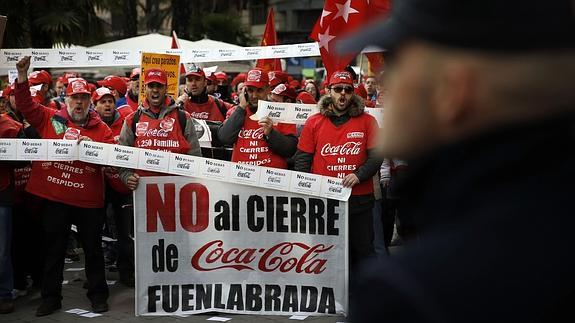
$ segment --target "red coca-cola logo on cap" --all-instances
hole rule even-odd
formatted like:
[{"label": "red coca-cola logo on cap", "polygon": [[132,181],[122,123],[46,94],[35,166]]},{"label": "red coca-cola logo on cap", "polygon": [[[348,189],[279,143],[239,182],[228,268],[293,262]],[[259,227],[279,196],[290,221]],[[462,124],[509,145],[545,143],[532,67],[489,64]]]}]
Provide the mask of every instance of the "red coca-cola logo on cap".
[{"label": "red coca-cola logo on cap", "polygon": [[247,77],[247,81],[252,82],[261,82],[262,72],[261,70],[250,70]]},{"label": "red coca-cola logo on cap", "polygon": [[80,134],[80,130],[79,130],[75,128],[67,128],[64,135],[64,139],[67,140],[76,140],[79,138]]}]

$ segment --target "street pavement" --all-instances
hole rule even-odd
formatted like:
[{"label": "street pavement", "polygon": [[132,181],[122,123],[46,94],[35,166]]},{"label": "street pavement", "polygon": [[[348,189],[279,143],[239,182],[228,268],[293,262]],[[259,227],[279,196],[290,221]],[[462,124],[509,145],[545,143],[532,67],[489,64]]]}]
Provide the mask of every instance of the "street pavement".
[{"label": "street pavement", "polygon": [[[150,317],[136,317],[134,313],[134,289],[119,284],[117,272],[107,271],[107,277],[110,290],[110,297],[108,301],[110,310],[101,316],[90,318],[67,312],[66,311],[74,309],[90,310],[90,303],[85,295],[87,291],[82,287],[85,280],[84,270],[79,271],[64,271],[64,277],[62,309],[50,315],[43,317],[36,317],[35,312],[41,301],[40,291],[36,289],[30,290],[28,295],[19,297],[15,302],[16,308],[13,313],[0,315],[0,323],[15,322],[144,322],[152,321],[159,322],[212,322],[207,319],[214,317],[231,318],[230,323],[249,322],[260,323],[279,322],[294,323],[299,321],[291,319],[287,316],[233,315],[222,313],[213,313],[197,315],[191,315],[187,317],[170,316]],[[326,323],[347,322],[343,316],[329,316],[315,317],[309,316],[302,322]],[[83,261],[65,264],[65,269],[84,267]]]}]

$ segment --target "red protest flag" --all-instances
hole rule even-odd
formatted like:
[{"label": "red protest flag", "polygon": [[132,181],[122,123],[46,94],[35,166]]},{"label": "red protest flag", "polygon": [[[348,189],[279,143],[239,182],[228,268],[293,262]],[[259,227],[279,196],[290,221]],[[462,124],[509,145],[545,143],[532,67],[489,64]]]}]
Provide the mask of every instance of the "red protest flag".
[{"label": "red protest flag", "polygon": [[[274,13],[273,8],[271,8],[268,15],[264,32],[263,37],[261,42],[261,46],[269,46],[278,45],[277,36],[275,28],[275,24]],[[282,70],[281,64],[281,60],[278,58],[273,58],[269,59],[260,59],[256,61],[256,67],[268,72],[279,70]]]},{"label": "red protest flag", "polygon": [[326,0],[324,6],[322,13],[315,25],[310,36],[310,37],[318,42],[322,59],[328,76],[335,71],[344,69],[350,62],[354,58],[356,54],[344,55],[338,55],[334,53],[335,40],[340,37],[363,26],[377,17],[380,17],[388,12],[390,7],[390,0]]},{"label": "red protest flag", "polygon": [[[177,35],[175,31],[172,31],[172,38],[171,49],[180,49],[180,47]],[[186,69],[184,64],[182,62],[180,65],[180,73],[181,75],[185,75],[186,73]]]}]

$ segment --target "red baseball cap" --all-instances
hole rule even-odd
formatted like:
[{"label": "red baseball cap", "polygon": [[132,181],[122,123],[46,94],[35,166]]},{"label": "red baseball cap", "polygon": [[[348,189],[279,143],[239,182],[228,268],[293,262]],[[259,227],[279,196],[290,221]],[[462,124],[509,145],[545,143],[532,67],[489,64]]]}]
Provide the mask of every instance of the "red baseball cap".
[{"label": "red baseball cap", "polygon": [[344,84],[353,85],[353,78],[352,76],[349,72],[345,71],[335,71],[331,76],[329,80],[328,86],[331,86],[335,84]]},{"label": "red baseball cap", "polygon": [[272,71],[268,73],[269,81],[269,83],[272,88],[282,83],[288,83],[289,81],[289,74],[286,73],[280,70],[276,70],[278,71]]},{"label": "red baseball cap", "polygon": [[108,87],[118,91],[118,92],[120,96],[124,96],[126,93],[127,89],[127,85],[123,78],[114,75],[110,75],[105,77],[102,81],[97,81],[98,85]]},{"label": "red baseball cap", "polygon": [[233,87],[234,87],[238,84],[242,82],[245,82],[246,78],[246,73],[240,73],[232,80],[231,85]]},{"label": "red baseball cap", "polygon": [[214,74],[216,77],[218,81],[225,81],[229,80],[227,78],[227,74],[224,72],[215,72]]},{"label": "red baseball cap", "polygon": [[246,81],[244,82],[245,86],[252,86],[258,88],[263,88],[269,85],[269,78],[267,73],[260,69],[253,69],[248,72],[248,73],[246,77]]},{"label": "red baseball cap", "polygon": [[205,73],[202,68],[194,64],[192,64],[189,68],[187,73],[185,75],[186,77],[191,76],[206,77]]},{"label": "red baseball cap", "polygon": [[305,104],[315,104],[317,103],[313,96],[309,93],[305,91],[301,91],[297,96],[296,98],[296,102],[299,102]]},{"label": "red baseball cap", "polygon": [[216,79],[215,73],[212,72],[208,72],[206,75],[206,79],[214,83],[218,82],[217,81],[217,77]]},{"label": "red baseball cap", "polygon": [[101,88],[97,88],[92,94],[91,99],[92,97],[92,102],[95,104],[106,95],[110,95],[114,101],[115,103],[115,99],[110,89],[106,87],[99,87]]},{"label": "red baseball cap", "polygon": [[138,67],[133,69],[132,70],[130,75],[130,79],[133,79],[137,78],[139,79],[141,72],[141,68]]},{"label": "red baseball cap", "polygon": [[63,76],[63,82],[65,86],[67,86],[70,78],[77,78],[80,76],[76,73],[72,72],[65,72]]},{"label": "red baseball cap", "polygon": [[166,73],[163,69],[153,68],[145,71],[144,85],[145,84],[146,85],[154,82],[162,84],[167,86],[167,77]]},{"label": "red baseball cap", "polygon": [[66,90],[66,95],[69,96],[76,94],[91,94],[87,81],[82,78],[73,78],[69,83]]},{"label": "red baseball cap", "polygon": [[28,76],[29,83],[32,85],[45,84],[50,84],[52,81],[50,73],[44,70],[39,70],[41,71],[35,71],[30,73]]},{"label": "red baseball cap", "polygon": [[273,89],[271,93],[278,95],[287,97],[292,99],[296,99],[297,98],[297,94],[294,88],[290,86],[287,86],[283,83],[278,85]]}]

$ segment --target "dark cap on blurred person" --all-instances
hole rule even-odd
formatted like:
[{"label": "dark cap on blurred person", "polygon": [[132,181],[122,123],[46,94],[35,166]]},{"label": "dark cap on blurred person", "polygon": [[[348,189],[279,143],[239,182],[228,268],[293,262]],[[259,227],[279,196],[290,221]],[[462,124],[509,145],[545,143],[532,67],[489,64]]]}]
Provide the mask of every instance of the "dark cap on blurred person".
[{"label": "dark cap on blurred person", "polygon": [[405,41],[420,40],[452,47],[496,51],[519,51],[543,49],[558,49],[575,48],[575,0],[556,0],[550,1],[520,0],[402,0],[395,2],[389,19],[372,23],[346,37],[337,43],[336,48],[340,54],[356,52],[369,45],[374,45],[384,49],[393,49]]}]

